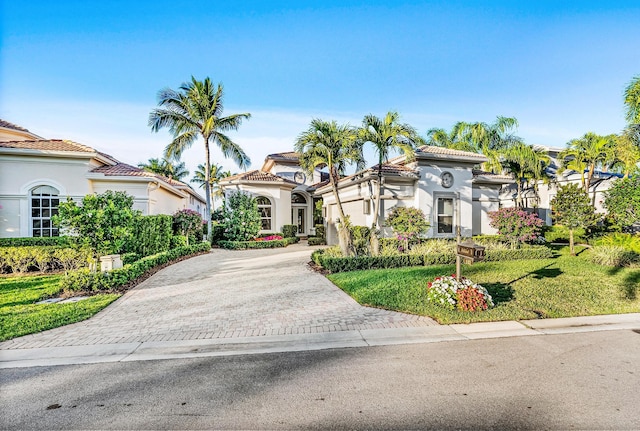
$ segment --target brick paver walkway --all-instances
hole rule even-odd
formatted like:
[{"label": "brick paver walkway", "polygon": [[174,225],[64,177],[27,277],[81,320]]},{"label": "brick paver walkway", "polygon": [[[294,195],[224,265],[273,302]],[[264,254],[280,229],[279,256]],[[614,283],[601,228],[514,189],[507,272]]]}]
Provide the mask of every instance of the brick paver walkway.
[{"label": "brick paver walkway", "polygon": [[434,321],[428,318],[361,306],[323,277],[307,267],[311,250],[308,246],[300,244],[281,249],[238,251],[214,250],[210,253],[180,262],[162,270],[126,294],[106,309],[86,321],[0,343],[0,349],[12,349],[138,342],[247,337],[341,331],[382,328],[412,327],[436,325]]}]

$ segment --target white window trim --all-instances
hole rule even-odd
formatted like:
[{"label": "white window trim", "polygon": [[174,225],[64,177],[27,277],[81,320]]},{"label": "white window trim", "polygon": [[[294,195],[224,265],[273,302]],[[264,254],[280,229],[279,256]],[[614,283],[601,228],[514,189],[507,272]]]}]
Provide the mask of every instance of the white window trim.
[{"label": "white window trim", "polygon": [[[458,203],[459,198],[457,193],[441,193],[434,193],[433,198],[432,224],[433,233],[433,237],[438,238],[455,238],[456,234],[458,219],[459,201]],[[453,199],[452,229],[452,233],[438,233],[438,199]]]}]

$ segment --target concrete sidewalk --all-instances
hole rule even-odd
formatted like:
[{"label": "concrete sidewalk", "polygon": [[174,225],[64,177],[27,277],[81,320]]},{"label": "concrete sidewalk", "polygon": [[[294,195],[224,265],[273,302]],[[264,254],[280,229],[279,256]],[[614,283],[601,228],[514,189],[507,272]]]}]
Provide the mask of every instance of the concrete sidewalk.
[{"label": "concrete sidewalk", "polygon": [[237,251],[217,250],[167,267],[133,289],[97,315],[85,321],[0,343],[0,368],[244,354],[445,341],[618,329],[640,329],[640,313],[621,315],[441,326],[429,318],[361,306],[321,275],[310,270],[306,264],[313,248],[298,244],[282,249]]}]

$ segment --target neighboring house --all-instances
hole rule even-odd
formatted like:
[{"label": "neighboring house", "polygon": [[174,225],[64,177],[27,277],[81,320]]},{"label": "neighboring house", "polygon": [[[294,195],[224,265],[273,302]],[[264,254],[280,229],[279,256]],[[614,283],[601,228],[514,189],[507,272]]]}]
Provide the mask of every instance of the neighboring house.
[{"label": "neighboring house", "polygon": [[134,197],[134,208],[146,215],[171,214],[181,209],[192,209],[204,216],[206,211],[205,200],[186,184],[154,173],[150,173],[121,162],[109,155],[100,152],[88,146],[71,141],[44,139],[16,125],[0,120],[0,237],[58,236],[58,230],[51,224],[51,216],[57,213],[59,201],[69,198],[79,202],[86,194],[102,193],[108,190],[125,192]]},{"label": "neighboring house", "polygon": [[267,155],[261,169],[243,173],[224,178],[220,181],[220,185],[225,195],[235,191],[244,191],[252,194],[257,198],[258,206],[262,221],[262,228],[261,233],[271,233],[281,231],[283,225],[293,224],[297,226],[299,236],[307,236],[314,233],[314,209],[315,203],[318,199],[314,197],[315,184],[323,180],[323,173],[317,168],[312,175],[307,175],[300,167],[298,154],[294,152],[286,152]]},{"label": "neighboring house", "polygon": [[[416,150],[414,162],[406,162],[403,156],[395,158],[382,165],[382,177],[383,187],[381,197],[382,214],[386,214],[394,206],[418,207],[424,211],[431,225],[428,236],[438,238],[454,238],[459,224],[463,236],[496,232],[489,226],[487,212],[499,209],[499,191],[502,186],[513,181],[510,177],[478,171],[473,168],[485,161],[485,157],[479,154],[429,146],[424,146]],[[221,185],[226,194],[232,190],[245,190],[257,197],[263,221],[263,233],[279,231],[285,223],[298,225],[300,235],[307,235],[312,232],[314,202],[323,199],[323,215],[329,244],[337,244],[337,233],[336,224],[340,218],[330,184],[318,169],[314,173],[313,178],[306,178],[299,167],[298,154],[290,152],[268,155],[262,169],[241,174],[221,180]],[[379,169],[375,166],[339,180],[338,186],[345,213],[349,215],[352,224],[370,226],[374,223],[373,204]],[[382,233],[386,236],[392,235],[390,228],[384,227]]]},{"label": "neighboring house", "polygon": [[[523,189],[523,199],[525,209],[536,213],[548,225],[552,225],[552,219],[551,202],[556,195],[559,187],[571,183],[582,185],[582,173],[568,169],[558,174],[561,163],[558,156],[562,149],[546,147],[546,150],[550,158],[550,165],[545,169],[549,178],[547,182],[539,181],[536,185],[537,193],[532,184]],[[603,204],[605,193],[617,179],[621,178],[622,174],[595,171],[588,191],[589,198],[592,199],[595,192],[595,209],[597,213],[606,213],[606,209]],[[500,196],[500,206],[505,207],[512,207],[516,206],[517,189],[515,183],[504,186]]]}]

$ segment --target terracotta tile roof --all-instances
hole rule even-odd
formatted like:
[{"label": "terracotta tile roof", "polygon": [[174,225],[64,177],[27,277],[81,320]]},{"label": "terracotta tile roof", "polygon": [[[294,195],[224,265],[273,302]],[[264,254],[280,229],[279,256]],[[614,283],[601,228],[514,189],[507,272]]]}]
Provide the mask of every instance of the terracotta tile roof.
[{"label": "terracotta tile roof", "polygon": [[291,152],[286,152],[270,154],[265,158],[268,159],[272,159],[294,161],[298,161],[300,156],[300,154],[296,152],[290,151]]},{"label": "terracotta tile roof", "polygon": [[426,153],[433,154],[451,156],[456,156],[469,158],[478,158],[479,160],[483,160],[487,158],[482,154],[464,151],[450,149],[442,147],[432,146],[425,145],[418,148],[415,153],[419,154],[421,153],[428,154]]},{"label": "terracotta tile roof", "polygon": [[139,168],[123,163],[118,162],[117,164],[113,165],[106,165],[95,168],[90,171],[93,173],[100,173],[106,176],[128,176],[151,177],[157,177],[162,179],[168,182],[168,179],[158,174],[150,172],[147,172]]},{"label": "terracotta tile roof", "polygon": [[[391,163],[387,162],[382,165],[382,172],[385,173],[397,174],[412,173],[416,173],[415,169],[410,168],[404,165]],[[376,165],[368,169],[368,171],[377,172],[379,164]]]},{"label": "terracotta tile roof", "polygon": [[47,151],[78,152],[96,153],[96,150],[90,147],[68,140],[27,140],[23,141],[6,141],[0,142],[0,147],[6,148],[25,149]]},{"label": "terracotta tile roof", "polygon": [[26,132],[32,133],[27,129],[22,127],[21,127],[7,121],[0,119],[0,127]]},{"label": "terracotta tile roof", "polygon": [[331,182],[329,181],[331,180],[327,179],[313,184],[310,186],[309,187],[313,189],[317,189],[323,187]]},{"label": "terracotta tile roof", "polygon": [[476,169],[472,169],[473,179],[485,179],[493,181],[498,181],[513,182],[514,180],[512,176],[508,175],[497,174],[490,172],[480,170]]},{"label": "terracotta tile roof", "polygon": [[232,181],[245,181],[268,182],[279,182],[284,184],[288,184],[297,185],[297,183],[278,176],[274,175],[270,173],[257,170],[247,172],[227,177],[220,181],[222,183],[228,183]]}]

